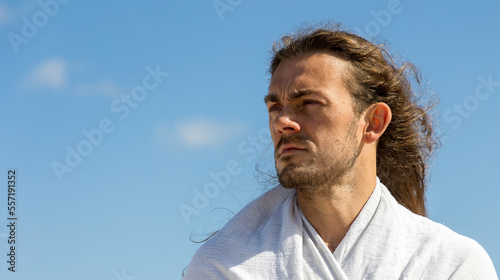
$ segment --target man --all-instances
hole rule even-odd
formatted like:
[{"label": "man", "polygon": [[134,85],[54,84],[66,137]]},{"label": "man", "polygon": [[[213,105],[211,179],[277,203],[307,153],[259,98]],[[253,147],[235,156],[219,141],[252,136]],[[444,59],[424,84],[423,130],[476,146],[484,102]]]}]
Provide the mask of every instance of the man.
[{"label": "man", "polygon": [[408,64],[398,68],[383,49],[358,36],[333,28],[302,32],[297,35],[283,37],[281,45],[275,47],[270,71],[272,76],[265,102],[269,112],[269,125],[275,149],[275,163],[280,185],[261,196],[244,208],[198,250],[185,273],[186,279],[498,279],[490,258],[478,243],[426,218],[424,199],[427,165],[436,143],[427,107],[419,107],[407,73],[415,68]]}]

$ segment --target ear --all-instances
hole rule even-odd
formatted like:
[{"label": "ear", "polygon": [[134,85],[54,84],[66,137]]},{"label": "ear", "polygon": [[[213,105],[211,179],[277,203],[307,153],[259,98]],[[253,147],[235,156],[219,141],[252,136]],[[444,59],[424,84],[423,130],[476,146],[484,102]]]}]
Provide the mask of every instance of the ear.
[{"label": "ear", "polygon": [[366,111],[365,118],[365,127],[363,136],[363,140],[366,144],[370,144],[378,140],[384,132],[388,126],[392,118],[392,114],[390,108],[386,103],[380,102],[370,106]]}]

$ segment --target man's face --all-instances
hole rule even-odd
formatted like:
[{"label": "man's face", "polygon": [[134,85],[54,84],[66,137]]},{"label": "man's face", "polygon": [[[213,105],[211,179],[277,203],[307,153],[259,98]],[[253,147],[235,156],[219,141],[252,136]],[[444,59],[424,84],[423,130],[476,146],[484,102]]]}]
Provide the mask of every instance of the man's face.
[{"label": "man's face", "polygon": [[300,56],[282,61],[273,74],[269,88],[269,93],[265,99],[269,114],[269,122],[270,130],[275,149],[275,163],[280,183],[287,188],[295,188],[313,193],[322,189],[340,183],[342,179],[354,165],[359,154],[359,146],[358,133],[361,132],[358,119],[353,110],[353,101],[343,82],[346,72],[346,62],[326,53],[319,53]]}]

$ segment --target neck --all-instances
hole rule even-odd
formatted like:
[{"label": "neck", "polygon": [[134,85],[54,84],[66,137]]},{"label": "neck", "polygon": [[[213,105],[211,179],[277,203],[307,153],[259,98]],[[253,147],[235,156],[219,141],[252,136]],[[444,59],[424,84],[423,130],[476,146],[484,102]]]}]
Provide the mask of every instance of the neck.
[{"label": "neck", "polygon": [[370,196],[376,184],[376,176],[355,176],[355,174],[351,174],[335,185],[329,186],[327,194],[323,192],[319,195],[312,195],[311,193],[299,190],[297,192],[297,201],[304,215],[315,229],[332,253],[333,253],[347,233],[350,227]]}]

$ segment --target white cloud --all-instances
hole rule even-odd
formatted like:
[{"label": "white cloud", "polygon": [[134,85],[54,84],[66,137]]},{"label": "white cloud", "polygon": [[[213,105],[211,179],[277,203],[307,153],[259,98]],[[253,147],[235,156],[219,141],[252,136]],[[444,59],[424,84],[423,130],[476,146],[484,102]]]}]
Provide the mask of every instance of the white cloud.
[{"label": "white cloud", "polygon": [[246,131],[244,124],[234,122],[222,123],[206,119],[193,119],[191,120],[178,122],[176,126],[176,134],[178,138],[184,145],[195,148],[220,145],[234,137],[240,135]]},{"label": "white cloud", "polygon": [[3,26],[8,24],[12,19],[12,12],[9,8],[5,3],[0,3],[0,26]]},{"label": "white cloud", "polygon": [[201,148],[221,146],[228,141],[246,132],[247,128],[246,125],[239,122],[220,122],[203,118],[198,118],[194,119],[177,121],[171,129],[164,123],[158,123],[155,128],[154,135],[155,140],[165,145],[171,146],[172,145],[178,146],[179,145],[190,148]]},{"label": "white cloud", "polygon": [[58,58],[51,58],[39,64],[34,66],[29,72],[27,76],[23,81],[22,87],[24,88],[41,90],[44,89],[57,90],[61,90],[65,88],[67,81],[67,64],[65,60]]},{"label": "white cloud", "polygon": [[50,58],[34,66],[21,81],[20,88],[24,90],[39,91],[47,90],[58,91],[62,91],[81,96],[100,95],[106,96],[110,98],[115,98],[122,94],[123,92],[117,84],[111,80],[104,78],[97,82],[89,81],[75,83],[68,83],[68,77],[70,73],[69,69],[74,70],[75,67],[62,58]]},{"label": "white cloud", "polygon": [[[3,1],[0,5],[0,28],[2,28],[14,24],[21,24],[22,22],[21,20],[22,16],[27,16],[29,19],[33,12],[41,9],[37,1],[12,1],[8,4]],[[19,27],[18,31],[21,29]]]}]

